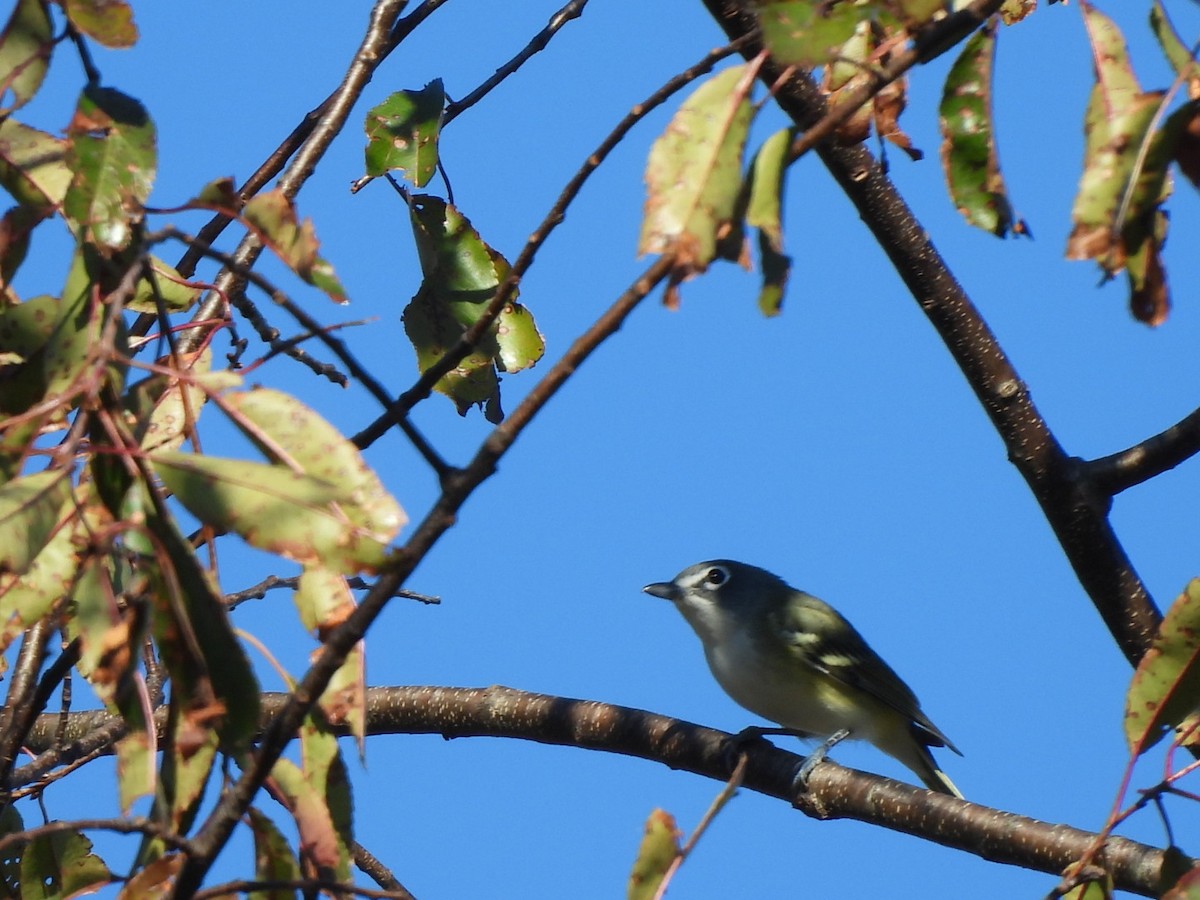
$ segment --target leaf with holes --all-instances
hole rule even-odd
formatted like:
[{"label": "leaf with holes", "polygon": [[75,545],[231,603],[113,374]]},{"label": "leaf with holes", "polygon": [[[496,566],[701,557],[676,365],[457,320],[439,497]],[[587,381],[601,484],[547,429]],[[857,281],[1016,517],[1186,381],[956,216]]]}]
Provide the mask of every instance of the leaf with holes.
[{"label": "leaf with holes", "polygon": [[[419,367],[423,372],[446,353],[480,317],[511,269],[506,259],[484,241],[465,216],[455,207],[432,195],[414,195],[409,208],[423,275],[422,285],[403,312],[404,328],[417,353]],[[481,405],[489,421],[499,422],[502,418],[497,370],[513,373],[537,363],[546,346],[529,310],[515,301],[516,293],[466,357],[435,385],[435,389],[451,398],[462,416],[473,405]]]},{"label": "leaf with holes", "polygon": [[379,176],[393,170],[403,170],[406,178],[419,188],[425,186],[435,173],[438,159],[438,140],[446,98],[441,79],[436,79],[419,91],[398,91],[369,111],[366,118],[365,129],[368,141],[365,151],[366,175]]},{"label": "leaf with holes", "polygon": [[143,204],[148,197],[156,174],[156,130],[147,112],[140,102],[114,89],[90,85],[83,90],[68,130],[67,164],[74,175],[62,204],[65,214],[83,237],[106,251],[117,251],[127,247],[133,235],[133,226],[142,221],[144,211]]},{"label": "leaf with holes", "polygon": [[952,198],[959,211],[971,225],[1003,238],[1012,230],[1022,232],[1027,230],[1023,225],[1013,228],[1014,217],[1000,169],[995,139],[992,103],[992,77],[996,40],[995,26],[988,26],[971,37],[951,69],[944,86],[939,115],[943,140],[941,151],[943,167]]}]

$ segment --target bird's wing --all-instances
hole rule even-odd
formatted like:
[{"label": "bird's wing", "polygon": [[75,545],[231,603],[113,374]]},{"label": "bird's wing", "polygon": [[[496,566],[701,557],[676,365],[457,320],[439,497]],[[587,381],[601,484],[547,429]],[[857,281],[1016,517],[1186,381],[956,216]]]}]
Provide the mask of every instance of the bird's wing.
[{"label": "bird's wing", "polygon": [[874,652],[853,626],[834,609],[814,596],[797,591],[795,601],[788,604],[776,623],[778,632],[796,657],[815,669],[847,685],[868,693],[910,720],[920,732],[924,743],[935,746],[944,746],[957,753],[957,749],[923,712],[913,691],[878,654]]}]

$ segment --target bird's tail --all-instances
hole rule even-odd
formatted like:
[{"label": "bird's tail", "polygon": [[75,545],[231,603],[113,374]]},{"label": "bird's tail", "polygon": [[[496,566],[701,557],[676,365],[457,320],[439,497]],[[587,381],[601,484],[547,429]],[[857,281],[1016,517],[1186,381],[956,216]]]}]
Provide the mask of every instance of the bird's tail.
[{"label": "bird's tail", "polygon": [[936,763],[929,749],[918,744],[914,744],[913,749],[915,753],[909,754],[909,758],[901,758],[900,761],[904,763],[917,774],[926,787],[933,791],[944,793],[959,799],[965,799],[959,790],[945,773],[937,767]]}]

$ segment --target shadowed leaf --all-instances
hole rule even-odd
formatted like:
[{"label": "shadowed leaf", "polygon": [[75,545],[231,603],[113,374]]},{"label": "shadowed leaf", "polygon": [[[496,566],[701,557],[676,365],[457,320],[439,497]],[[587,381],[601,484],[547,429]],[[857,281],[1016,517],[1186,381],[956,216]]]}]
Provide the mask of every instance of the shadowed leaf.
[{"label": "shadowed leaf", "polygon": [[148,198],[156,172],[157,159],[155,127],[140,102],[114,89],[89,85],[83,92],[68,130],[67,163],[74,175],[64,199],[64,212],[84,237],[107,251],[122,250],[131,241],[133,226],[142,221],[144,201]]},{"label": "shadowed leaf", "polygon": [[112,880],[112,875],[102,860],[92,852],[92,842],[79,831],[66,831],[34,837],[25,847],[21,863],[21,900],[60,900],[92,892]]},{"label": "shadowed leaf", "polygon": [[[415,195],[410,204],[411,218],[423,275],[422,285],[403,312],[404,330],[416,349],[419,369],[423,372],[454,346],[470,326],[476,323],[511,270],[508,261],[485,242],[458,208],[430,195]],[[516,293],[469,354],[435,385],[435,389],[451,398],[462,416],[473,405],[481,405],[488,420],[496,423],[502,419],[497,371],[515,372],[535,364],[544,352],[544,341],[529,311],[515,300]]]},{"label": "shadowed leaf", "polygon": [[996,35],[993,27],[985,27],[969,39],[947,77],[939,111],[943,141],[941,149],[942,162],[952,198],[959,211],[970,224],[1004,238],[1010,231],[1025,232],[1024,223],[1013,228],[1013,214],[1000,170],[995,140],[992,106],[992,80]]}]

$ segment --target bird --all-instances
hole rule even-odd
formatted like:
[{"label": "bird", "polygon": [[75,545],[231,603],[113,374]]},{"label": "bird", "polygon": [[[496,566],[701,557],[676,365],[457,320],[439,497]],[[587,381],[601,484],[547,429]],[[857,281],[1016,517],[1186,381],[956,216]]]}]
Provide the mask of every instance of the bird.
[{"label": "bird", "polygon": [[823,600],[793,587],[767,570],[733,560],[715,559],[684,568],[672,581],[647,584],[643,592],[672,602],[700,638],[710,670],[724,691],[742,707],[783,727],[775,729],[749,727],[739,737],[784,734],[825,740],[799,770],[795,784],[803,788],[812,770],[838,742],[846,738],[866,740],[910,769],[928,789],[962,799],[962,794],[938,766],[929,748],[941,746],[961,756],[961,752],[923,711],[913,691],[869,645],[849,621]]}]

